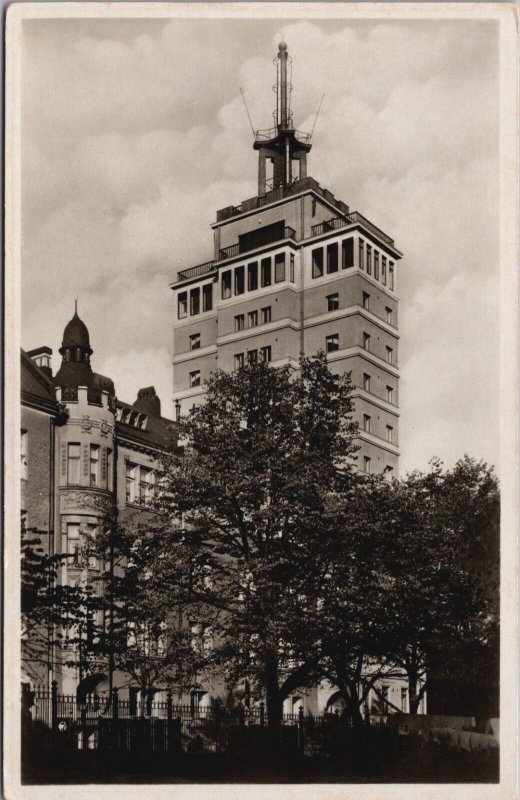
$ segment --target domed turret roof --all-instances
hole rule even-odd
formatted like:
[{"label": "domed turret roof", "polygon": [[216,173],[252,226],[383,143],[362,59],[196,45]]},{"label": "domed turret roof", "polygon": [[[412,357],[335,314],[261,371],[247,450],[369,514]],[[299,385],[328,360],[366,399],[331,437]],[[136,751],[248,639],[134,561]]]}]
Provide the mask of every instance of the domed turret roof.
[{"label": "domed turret roof", "polygon": [[66,326],[63,335],[62,347],[64,348],[79,347],[90,348],[89,332],[84,322],[79,317],[76,311],[73,317]]}]

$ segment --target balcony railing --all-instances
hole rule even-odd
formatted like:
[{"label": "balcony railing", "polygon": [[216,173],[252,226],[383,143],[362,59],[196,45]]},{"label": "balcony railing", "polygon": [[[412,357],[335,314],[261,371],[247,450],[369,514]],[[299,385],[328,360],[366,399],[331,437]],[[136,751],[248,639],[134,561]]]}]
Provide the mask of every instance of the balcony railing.
[{"label": "balcony railing", "polygon": [[370,231],[378,238],[390,245],[394,247],[394,240],[389,237],[380,229],[358,212],[353,212],[330,219],[311,227],[311,235],[315,236],[353,224],[357,222]]},{"label": "balcony railing", "polygon": [[291,227],[285,226],[282,237],[276,232],[263,232],[259,231],[258,234],[249,241],[247,249],[241,251],[239,242],[220,250],[220,258],[223,259],[234,257],[243,252],[247,252],[263,246],[287,239],[291,239],[296,240],[296,231]]},{"label": "balcony railing", "polygon": [[[255,131],[255,142],[258,143],[267,142],[277,138],[280,132],[279,127],[272,127],[274,128],[259,130]],[[309,144],[311,140],[311,134],[294,129],[291,124],[287,129],[293,131],[295,137],[298,142],[305,144]]]},{"label": "balcony railing", "polygon": [[189,278],[195,277],[206,274],[213,271],[216,262],[213,260],[198,265],[185,270],[179,271],[178,276],[178,280],[183,280]]}]

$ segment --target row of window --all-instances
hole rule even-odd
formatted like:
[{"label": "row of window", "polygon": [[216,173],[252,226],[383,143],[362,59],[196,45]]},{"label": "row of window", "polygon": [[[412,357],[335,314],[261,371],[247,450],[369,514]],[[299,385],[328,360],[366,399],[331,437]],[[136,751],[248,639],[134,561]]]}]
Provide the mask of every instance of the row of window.
[{"label": "row of window", "polygon": [[359,238],[359,266],[361,270],[365,270],[368,275],[373,276],[375,280],[380,280],[385,287],[387,284],[390,290],[394,291],[394,262],[387,260],[387,257],[367,243],[365,248],[365,242]]},{"label": "row of window", "polygon": [[87,563],[89,569],[98,570],[100,566],[98,557],[90,554],[88,548],[88,543],[96,534],[98,527],[96,524],[87,524],[82,526],[86,530],[85,547],[81,548],[81,534],[80,523],[67,523],[67,552],[70,557],[69,565],[75,567],[83,567]]},{"label": "row of window", "polygon": [[194,287],[189,291],[180,292],[178,296],[178,318],[181,319],[188,316],[188,308],[190,316],[195,316],[201,313],[201,294],[202,296],[202,312],[206,312],[212,310],[213,306],[213,285],[209,283],[202,286],[202,292],[200,287]]},{"label": "row of window", "polygon": [[[244,330],[246,327],[251,328],[256,327],[259,323],[259,314],[258,310],[254,310],[247,313],[247,315],[243,314],[239,314],[234,317],[234,328],[235,332]],[[260,309],[260,324],[266,324],[272,321],[271,305]]]},{"label": "row of window", "polygon": [[[363,460],[363,464],[364,472],[371,475],[372,469],[372,465],[371,463],[372,459],[368,456],[364,456]],[[390,466],[385,466],[384,473],[387,478],[389,479],[393,478],[394,468]]]},{"label": "row of window", "polygon": [[[247,267],[243,265],[222,272],[221,293],[222,299],[229,299],[232,295],[237,296],[244,294],[246,290],[246,278],[247,280],[247,291],[252,291],[272,285],[274,279],[274,283],[279,283],[286,280],[286,254],[282,252],[275,255],[274,259],[274,277],[273,275],[273,260],[270,256],[257,261],[249,263]],[[294,283],[294,255],[291,252],[289,262],[289,280]]]},{"label": "row of window", "polygon": [[[334,352],[339,350],[339,333],[334,333],[325,337],[325,352],[327,353]],[[371,335],[363,331],[363,348],[369,352],[371,348]],[[386,345],[386,359],[387,363],[392,364],[394,363],[394,349]]]},{"label": "row of window", "polygon": [[[367,373],[363,373],[363,389],[368,392],[371,392],[371,376]],[[394,390],[392,386],[386,385],[385,390],[385,398],[387,402],[393,403],[394,394]]]},{"label": "row of window", "polygon": [[[335,242],[312,250],[312,278],[320,278],[325,274],[331,274],[339,271],[341,258],[341,268],[346,269],[354,267],[354,239],[350,237],[341,241],[341,243]],[[369,275],[382,282],[385,287],[388,283],[389,289],[394,290],[394,263],[381,253],[363,240],[359,238],[359,267]]]},{"label": "row of window", "polygon": [[263,363],[269,363],[272,359],[272,350],[271,346],[265,346],[258,349],[249,350],[246,354],[242,353],[235,354],[234,359],[234,366],[236,370],[244,366],[246,358],[248,363],[255,364],[258,362]]},{"label": "row of window", "polygon": [[[334,293],[326,296],[326,306],[328,312],[339,310],[339,293]],[[365,310],[370,310],[370,294],[364,290],[362,293],[362,305]],[[393,310],[391,307],[385,306],[385,319],[388,324],[393,324]]]},{"label": "row of window", "polygon": [[[363,430],[368,433],[372,432],[371,431],[371,416],[367,414],[363,414]],[[394,443],[394,428],[387,424],[386,427],[386,440],[391,443]]]},{"label": "row of window", "polygon": [[[96,444],[90,444],[88,451],[88,463],[89,485],[95,487],[110,488],[112,483],[112,450],[107,447],[107,468],[102,480],[101,459],[101,447]],[[68,443],[67,448],[67,483],[70,485],[80,485],[81,463],[81,447],[80,443]]]},{"label": "row of window", "polygon": [[153,470],[147,467],[127,461],[125,464],[125,476],[126,502],[134,504],[147,505],[152,504],[155,494],[155,474]]}]

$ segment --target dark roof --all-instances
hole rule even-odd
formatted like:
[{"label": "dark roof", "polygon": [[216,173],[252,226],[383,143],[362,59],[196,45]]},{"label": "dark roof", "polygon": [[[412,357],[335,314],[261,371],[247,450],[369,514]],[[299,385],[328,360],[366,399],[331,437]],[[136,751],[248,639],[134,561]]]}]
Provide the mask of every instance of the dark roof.
[{"label": "dark roof", "polygon": [[[116,423],[116,433],[119,439],[124,439],[137,445],[146,446],[155,449],[162,449],[166,447],[171,440],[175,426],[174,420],[147,414],[146,429],[137,428],[131,425],[118,421]],[[142,413],[142,411],[134,405],[122,402],[118,399],[115,406]]]},{"label": "dark roof", "polygon": [[59,405],[55,397],[53,383],[38,367],[27,354],[22,349],[21,354],[21,397],[23,404],[33,407],[39,408],[50,413],[57,413],[59,410]]},{"label": "dark roof", "polygon": [[83,347],[90,348],[89,332],[84,322],[79,317],[76,311],[73,317],[66,326],[64,331],[62,345],[63,348],[74,347]]}]

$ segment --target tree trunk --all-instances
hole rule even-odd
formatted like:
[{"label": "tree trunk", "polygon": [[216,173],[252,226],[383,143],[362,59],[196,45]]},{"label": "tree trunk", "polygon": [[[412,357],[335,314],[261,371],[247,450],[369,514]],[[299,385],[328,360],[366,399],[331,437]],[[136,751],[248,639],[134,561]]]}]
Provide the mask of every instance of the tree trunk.
[{"label": "tree trunk", "polygon": [[265,677],[266,699],[266,705],[268,717],[268,727],[274,731],[280,729],[282,722],[282,714],[283,704],[279,690],[278,679],[278,659],[276,651],[270,648],[265,652]]},{"label": "tree trunk", "polygon": [[351,717],[353,728],[359,728],[363,727],[364,723],[360,707],[360,702],[357,683],[349,683],[347,689],[346,698],[347,704],[347,710]]}]

